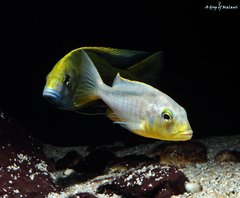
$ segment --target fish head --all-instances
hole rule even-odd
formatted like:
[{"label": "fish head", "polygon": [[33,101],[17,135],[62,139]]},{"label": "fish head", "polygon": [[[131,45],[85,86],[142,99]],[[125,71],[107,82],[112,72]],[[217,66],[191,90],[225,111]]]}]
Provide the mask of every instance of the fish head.
[{"label": "fish head", "polygon": [[184,108],[179,106],[180,107],[175,108],[171,107],[166,107],[161,110],[158,116],[157,116],[150,122],[146,125],[149,136],[153,138],[158,139],[169,141],[184,141],[188,140],[192,138],[193,132],[189,123],[186,112]]},{"label": "fish head", "polygon": [[69,110],[73,108],[72,99],[74,95],[75,89],[77,85],[78,80],[77,79],[78,71],[76,71],[74,67],[73,68],[71,64],[66,64],[66,62],[62,62],[61,59],[54,67],[51,72],[47,75],[46,79],[46,83],[42,94],[44,99],[55,105],[59,108],[62,109]]}]

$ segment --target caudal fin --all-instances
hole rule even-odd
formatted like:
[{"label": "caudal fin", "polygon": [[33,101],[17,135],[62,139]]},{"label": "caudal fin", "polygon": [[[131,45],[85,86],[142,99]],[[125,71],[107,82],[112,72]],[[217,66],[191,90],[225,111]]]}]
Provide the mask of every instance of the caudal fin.
[{"label": "caudal fin", "polygon": [[74,106],[82,107],[83,106],[95,100],[99,99],[98,93],[99,87],[103,82],[94,64],[87,54],[84,50],[82,50],[81,55],[81,70],[79,78],[79,84],[77,88],[76,89],[76,94],[77,98],[76,98]]}]

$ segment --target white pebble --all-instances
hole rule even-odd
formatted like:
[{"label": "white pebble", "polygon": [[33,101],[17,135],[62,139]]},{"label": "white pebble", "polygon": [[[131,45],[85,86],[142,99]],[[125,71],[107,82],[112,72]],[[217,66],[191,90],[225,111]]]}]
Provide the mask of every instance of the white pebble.
[{"label": "white pebble", "polygon": [[198,183],[186,183],[185,186],[186,191],[190,193],[196,193],[201,191],[202,189],[201,185]]},{"label": "white pebble", "polygon": [[67,169],[64,171],[64,175],[67,175],[68,176],[75,172],[73,169]]}]

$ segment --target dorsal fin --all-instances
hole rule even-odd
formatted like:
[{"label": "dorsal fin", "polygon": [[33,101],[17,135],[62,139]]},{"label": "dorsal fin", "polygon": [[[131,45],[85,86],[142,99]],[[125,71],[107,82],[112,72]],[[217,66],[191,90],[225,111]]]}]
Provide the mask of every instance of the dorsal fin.
[{"label": "dorsal fin", "polygon": [[121,77],[119,73],[118,72],[113,82],[112,87],[125,86],[132,86],[136,84],[132,82],[134,82],[134,81],[126,79],[122,77]]},{"label": "dorsal fin", "polygon": [[150,85],[143,82],[132,80],[131,80],[121,77],[119,73],[118,73],[114,80],[112,87],[114,88],[118,87],[122,87],[124,86],[125,91],[133,91],[134,89],[138,89],[139,93],[141,91],[139,90],[144,90],[145,94],[146,93],[150,91],[151,92],[156,89]]},{"label": "dorsal fin", "polygon": [[137,63],[145,58],[149,56],[149,52],[144,51],[132,50],[120,49],[108,47],[83,47],[79,48],[72,51],[79,51],[84,50],[87,52],[92,52],[96,54],[100,57],[104,59],[113,66],[119,68],[125,69]]},{"label": "dorsal fin", "polygon": [[163,67],[164,63],[163,57],[164,55],[162,51],[159,51],[149,56],[140,62],[126,69],[134,75],[141,79],[145,82],[149,84],[158,84],[162,67]]},{"label": "dorsal fin", "polygon": [[117,85],[122,84],[123,79],[122,81],[120,74],[118,72],[113,82],[112,86],[114,87],[115,86],[119,86]]}]

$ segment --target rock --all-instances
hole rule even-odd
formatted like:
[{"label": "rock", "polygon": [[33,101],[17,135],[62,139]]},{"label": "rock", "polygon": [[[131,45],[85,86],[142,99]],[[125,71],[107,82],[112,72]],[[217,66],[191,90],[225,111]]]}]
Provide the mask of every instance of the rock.
[{"label": "rock", "polygon": [[69,176],[75,173],[76,172],[72,169],[66,169],[63,174],[67,176]]},{"label": "rock", "polygon": [[174,195],[174,191],[171,189],[163,189],[157,193],[154,197],[155,198],[169,198],[173,196]]},{"label": "rock", "polygon": [[47,196],[51,192],[58,192],[61,190],[54,183],[52,178],[52,174],[55,170],[54,168],[54,164],[49,161],[44,155],[42,148],[42,144],[40,140],[30,135],[30,133],[25,127],[5,113],[0,110],[0,178],[0,197],[30,197],[39,198]]},{"label": "rock", "polygon": [[68,197],[70,198],[97,198],[97,197],[89,193],[79,193],[73,196]]},{"label": "rock", "polygon": [[44,156],[41,147],[40,143],[31,137],[27,138],[17,139],[7,139],[5,138],[0,140],[0,160],[1,164],[0,171],[0,197],[42,197],[46,196],[49,192],[58,192],[59,190],[57,186],[53,182],[52,176],[51,174],[54,170],[53,166]]},{"label": "rock", "polygon": [[161,144],[157,146],[151,151],[147,154],[147,156],[158,161],[159,161],[159,159],[163,151],[168,144],[166,143],[162,143],[161,141]]},{"label": "rock", "polygon": [[201,191],[202,190],[202,186],[198,183],[187,182],[186,184],[185,182],[185,188],[187,192],[192,193],[196,193]]},{"label": "rock", "polygon": [[114,154],[110,151],[106,149],[95,149],[90,152],[87,156],[80,159],[80,157],[78,154],[71,152],[69,155],[69,153],[59,161],[57,161],[56,167],[59,169],[63,169],[71,166],[71,170],[70,174],[65,174],[66,170],[61,174],[59,174],[56,180],[56,183],[63,188],[65,188],[72,185],[89,180],[101,174],[103,174],[106,167],[109,161],[115,159],[115,154]]},{"label": "rock", "polygon": [[113,160],[116,158],[115,154],[110,151],[106,149],[96,149],[88,154],[88,155],[78,162],[74,168],[77,172],[82,173],[95,173],[99,174],[103,173],[104,170],[109,161]]},{"label": "rock", "polygon": [[155,161],[151,158],[148,157],[144,155],[127,155],[127,156],[115,158],[115,159],[109,162],[104,172],[107,173],[114,172],[118,172],[125,171],[131,168],[134,168],[142,164],[149,164],[158,161]]},{"label": "rock", "polygon": [[69,152],[62,158],[56,161],[55,166],[57,171],[58,170],[71,169],[75,169],[76,166],[82,158],[82,156],[76,151],[71,151]]},{"label": "rock", "polygon": [[181,194],[185,192],[184,184],[187,180],[184,174],[175,167],[171,166],[161,166],[157,164],[152,164],[148,166],[143,166],[137,169],[129,171],[126,173],[114,179],[113,181],[104,183],[104,184],[98,187],[97,192],[100,193],[110,194],[110,195],[114,193],[126,197],[131,197],[135,198],[142,197],[140,198],[155,197],[164,197],[166,198],[172,195]]},{"label": "rock", "polygon": [[219,162],[228,162],[232,161],[233,162],[240,162],[240,153],[239,151],[231,150],[224,150],[220,151],[215,157],[215,160]]},{"label": "rock", "polygon": [[207,150],[205,146],[202,143],[194,141],[188,141],[184,142],[176,142],[165,145],[160,153],[160,164],[167,165],[184,166],[188,164],[202,163],[207,161]]},{"label": "rock", "polygon": [[62,171],[55,172],[57,173],[57,176],[55,180],[55,183],[62,188],[66,188],[70,186],[83,181],[82,175],[77,173],[77,172],[72,169],[66,169],[64,172]]}]

